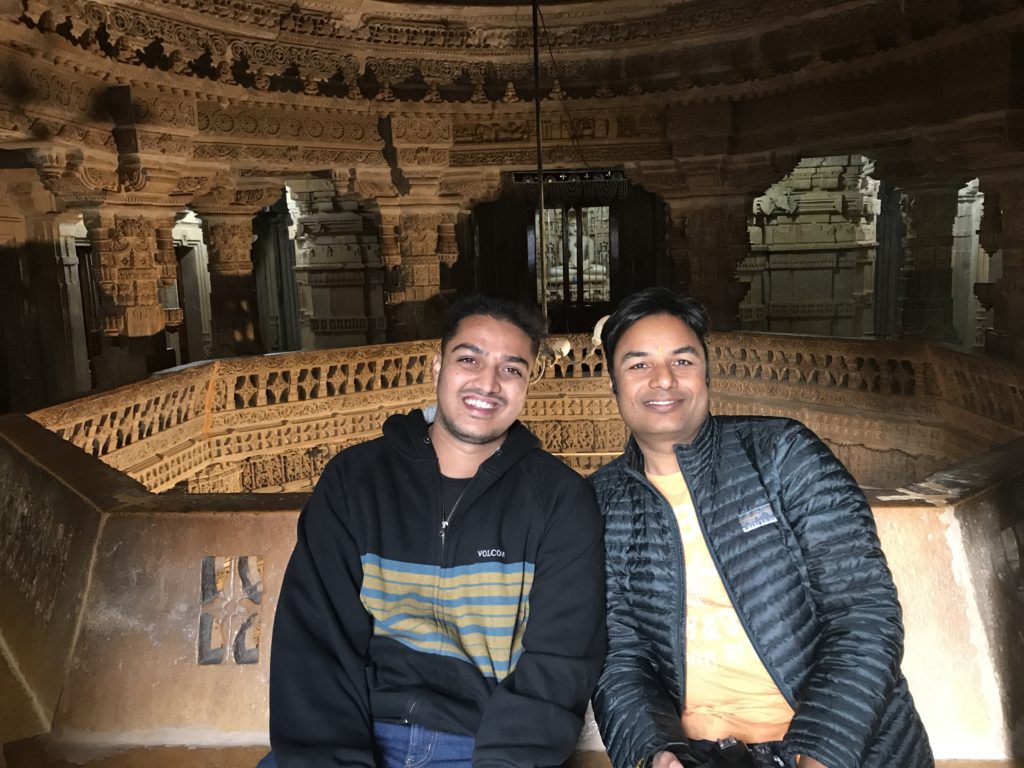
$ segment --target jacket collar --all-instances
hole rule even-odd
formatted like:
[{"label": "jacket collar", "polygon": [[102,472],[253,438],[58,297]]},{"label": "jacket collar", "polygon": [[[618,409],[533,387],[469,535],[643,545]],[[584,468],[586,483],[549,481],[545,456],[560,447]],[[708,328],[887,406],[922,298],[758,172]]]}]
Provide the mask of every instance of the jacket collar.
[{"label": "jacket collar", "polygon": [[[690,482],[692,476],[701,475],[713,469],[720,439],[718,421],[709,413],[691,444],[675,444],[674,450],[681,470]],[[641,473],[645,472],[642,452],[634,437],[631,436],[624,452],[628,466]]]}]

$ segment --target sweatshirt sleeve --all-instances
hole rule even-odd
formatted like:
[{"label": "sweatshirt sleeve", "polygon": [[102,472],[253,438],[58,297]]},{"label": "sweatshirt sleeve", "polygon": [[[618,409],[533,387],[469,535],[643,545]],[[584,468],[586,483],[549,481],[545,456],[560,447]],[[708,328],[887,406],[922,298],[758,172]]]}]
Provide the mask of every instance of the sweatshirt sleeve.
[{"label": "sweatshirt sleeve", "polygon": [[588,703],[603,662],[605,647],[602,523],[591,489],[581,478],[574,477],[563,494],[559,495],[536,557],[534,581],[529,596],[529,617],[523,640],[523,650],[513,671],[497,686],[482,715],[473,760],[474,768],[485,766],[554,766],[563,764],[577,744]]},{"label": "sweatshirt sleeve", "polygon": [[821,441],[804,426],[796,423],[777,443],[784,509],[800,547],[820,627],[815,656],[806,680],[798,694],[799,704],[785,740],[789,753],[812,756],[830,768],[855,768],[860,765],[876,731],[883,707],[899,677],[903,645],[902,615],[893,580],[880,546],[870,506],[852,477]]},{"label": "sweatshirt sleeve", "polygon": [[345,502],[339,459],[333,460],[326,469],[298,519],[297,541],[284,577],[274,623],[270,670],[270,741],[279,768],[325,768],[329,766],[375,766],[368,688],[365,675],[367,649],[373,625],[359,598],[362,575],[360,553]]}]

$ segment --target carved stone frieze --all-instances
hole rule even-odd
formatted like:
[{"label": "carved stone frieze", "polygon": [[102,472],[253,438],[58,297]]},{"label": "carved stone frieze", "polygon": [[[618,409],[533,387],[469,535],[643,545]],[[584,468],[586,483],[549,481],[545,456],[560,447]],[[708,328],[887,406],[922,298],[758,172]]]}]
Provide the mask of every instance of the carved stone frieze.
[{"label": "carved stone frieze", "polygon": [[[208,221],[217,216],[225,217],[222,221],[235,224],[249,220],[259,210],[274,203],[281,197],[284,185],[269,183],[255,186],[225,185],[218,180],[212,182],[212,189],[206,194],[193,200],[193,207]],[[251,223],[249,227],[251,236]]]},{"label": "carved stone frieze", "polygon": [[305,113],[295,110],[286,111],[243,107],[226,109],[215,103],[201,103],[198,110],[198,126],[205,136],[225,135],[239,138],[256,137],[280,141],[320,139],[347,144],[367,144],[379,148],[382,143],[377,128],[376,118],[358,117],[351,115],[323,113]]},{"label": "carved stone frieze", "polygon": [[[165,490],[183,482],[192,490],[308,490],[327,459],[340,448],[375,437],[388,414],[428,404],[433,396],[430,367],[437,342],[428,341],[266,357],[229,359],[144,381],[115,395],[103,393],[34,413],[33,417],[68,440],[145,483],[151,490]],[[878,342],[775,335],[715,333],[709,348],[715,412],[797,416],[823,436],[869,484],[902,484],[957,459],[1024,434],[1024,407],[1014,394],[1024,385],[1018,368],[925,344]],[[619,453],[627,435],[610,393],[602,353],[587,335],[551,340],[559,352],[539,372],[521,417],[548,448],[582,471],[590,472]]]},{"label": "carved stone frieze", "polygon": [[308,167],[356,166],[361,165],[386,167],[387,163],[379,151],[370,150],[324,149],[310,149],[298,144],[283,146],[252,144],[216,143],[197,143],[194,150],[194,156],[198,159],[228,161],[243,163],[270,163],[282,170],[300,165]]},{"label": "carved stone frieze", "polygon": [[392,123],[394,139],[398,142],[406,142],[417,145],[425,143],[432,144],[449,144],[452,140],[453,135],[451,121],[438,117],[429,118],[399,115]]},{"label": "carved stone frieze", "polygon": [[[381,86],[375,97],[382,102],[408,97],[435,104],[444,99],[438,89],[467,75],[473,87],[470,102],[490,103],[496,90],[504,103],[515,103],[516,91],[529,87],[531,28],[522,15],[501,11],[483,21],[469,9],[417,13],[400,6],[370,15],[267,3],[237,9],[232,2],[208,9],[192,0],[166,0],[143,7],[87,0],[28,1],[24,20],[36,33],[65,36],[93,58],[106,57],[127,66],[148,66],[184,76],[203,77],[256,90],[303,90],[307,95],[362,98],[353,70],[362,61]],[[734,3],[724,12],[709,2],[673,3],[666,0],[637,12],[627,6],[549,9],[545,25],[546,43],[560,54],[557,67],[544,60],[546,87],[558,95],[569,81],[589,98],[671,91],[714,98],[709,89],[792,88],[794,72],[807,80],[825,82],[847,72],[870,73],[889,61],[940,55],[962,43],[957,26],[974,26],[980,36],[1021,23],[1014,3],[988,3],[965,18],[949,0],[948,16],[959,24],[934,25],[935,11],[873,3],[822,9],[809,0],[792,0],[786,13],[751,0]],[[395,93],[393,86],[419,77],[428,87],[414,95]],[[345,87],[334,87],[339,76]]]},{"label": "carved stone frieze", "polygon": [[446,149],[418,146],[414,148],[400,148],[398,155],[400,165],[405,166],[448,167],[450,160],[450,152]]},{"label": "carved stone frieze", "polygon": [[494,170],[485,173],[475,174],[470,177],[451,175],[443,177],[439,183],[438,194],[443,197],[456,197],[464,208],[469,208],[475,203],[488,201],[496,198],[502,189],[502,180],[499,172]]},{"label": "carved stone frieze", "polygon": [[[530,168],[536,166],[536,149],[525,147],[514,149],[476,150],[459,150],[452,153],[451,166],[459,168],[495,166],[505,168]],[[624,145],[605,145],[587,148],[585,157],[593,164],[619,165],[624,163],[623,158],[628,157],[632,160],[670,160],[672,150],[662,142]],[[580,150],[571,144],[564,145],[545,146],[543,152],[544,161],[547,166],[580,164]]]}]

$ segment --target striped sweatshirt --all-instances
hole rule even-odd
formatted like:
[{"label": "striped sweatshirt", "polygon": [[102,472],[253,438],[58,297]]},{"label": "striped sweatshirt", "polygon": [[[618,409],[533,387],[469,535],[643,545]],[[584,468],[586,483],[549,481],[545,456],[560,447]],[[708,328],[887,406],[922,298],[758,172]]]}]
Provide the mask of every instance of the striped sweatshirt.
[{"label": "striped sweatshirt", "polygon": [[501,448],[480,466],[443,530],[442,480],[422,411],[388,418],[381,438],[343,450],[328,464],[299,519],[296,545],[284,578],[276,614],[271,655],[270,726],[273,751],[281,768],[378,765],[371,732],[374,719],[405,722],[476,737],[473,766],[550,766],[562,764],[575,746],[589,698],[601,669],[605,650],[602,523],[589,485],[558,460],[540,449],[538,439],[516,421]]}]

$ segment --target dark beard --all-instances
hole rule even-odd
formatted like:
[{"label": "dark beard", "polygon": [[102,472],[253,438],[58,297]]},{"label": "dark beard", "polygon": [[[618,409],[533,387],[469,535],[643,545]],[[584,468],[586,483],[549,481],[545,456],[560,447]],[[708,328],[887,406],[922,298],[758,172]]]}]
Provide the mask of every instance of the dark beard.
[{"label": "dark beard", "polygon": [[462,431],[446,416],[439,406],[435,418],[441,422],[448,433],[457,439],[468,444],[480,445],[489,443],[498,439],[505,435],[508,429],[506,429],[490,434],[482,435],[470,434]]}]

